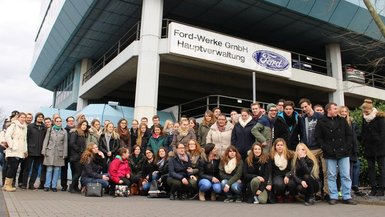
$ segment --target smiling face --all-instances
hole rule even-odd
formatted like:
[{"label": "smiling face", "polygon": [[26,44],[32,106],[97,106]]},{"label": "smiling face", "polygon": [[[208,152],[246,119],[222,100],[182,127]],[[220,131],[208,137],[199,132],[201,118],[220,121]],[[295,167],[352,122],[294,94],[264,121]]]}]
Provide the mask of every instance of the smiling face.
[{"label": "smiling face", "polygon": [[258,157],[261,156],[262,152],[262,148],[258,145],[255,145],[253,149],[253,152],[254,156]]},{"label": "smiling face", "polygon": [[284,145],[282,141],[278,141],[280,142],[277,142],[275,146],[275,150],[278,154],[282,154],[284,149]]},{"label": "smiling face", "polygon": [[293,115],[294,110],[292,106],[286,106],[284,109],[285,114],[290,117]]},{"label": "smiling face", "polygon": [[83,122],[81,125],[80,129],[84,131],[86,131],[88,127],[88,126],[87,122]]},{"label": "smiling face", "polygon": [[165,149],[161,148],[160,150],[159,148],[158,154],[160,158],[164,158],[166,156],[166,152]]},{"label": "smiling face", "polygon": [[107,126],[107,131],[108,133],[112,133],[114,131],[114,127],[112,123],[109,123]]},{"label": "smiling face", "polygon": [[191,151],[195,150],[197,145],[196,144],[194,140],[190,140],[188,143],[188,147],[190,151]]}]

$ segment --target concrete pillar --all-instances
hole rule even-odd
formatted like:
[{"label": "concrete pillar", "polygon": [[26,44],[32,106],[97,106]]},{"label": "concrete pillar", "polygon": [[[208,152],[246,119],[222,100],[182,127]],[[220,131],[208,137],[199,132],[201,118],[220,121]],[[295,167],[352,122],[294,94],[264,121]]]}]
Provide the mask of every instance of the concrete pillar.
[{"label": "concrete pillar", "polygon": [[[91,68],[92,64],[92,60],[90,59],[82,59],[80,63],[80,77],[76,76],[77,75],[73,76],[77,79],[74,79],[74,84],[77,83],[74,87],[74,91],[76,88],[77,96],[79,93],[79,88],[83,83],[83,77],[86,72]],[[88,104],[88,100],[86,99],[80,98],[78,95],[77,102],[77,111],[81,110],[87,106]]]},{"label": "concrete pillar", "polygon": [[341,58],[341,54],[340,45],[338,44],[330,44],[326,46],[326,60],[331,63],[331,72],[328,72],[328,74],[331,74],[333,78],[337,79],[337,88],[335,92],[331,93],[329,93],[329,102],[334,102],[338,105],[345,105],[344,97],[343,82],[342,62]]},{"label": "concrete pillar", "polygon": [[158,50],[159,43],[161,36],[161,32],[163,13],[163,0],[143,0],[140,37],[139,47],[137,77],[136,86],[134,118],[139,119],[142,117],[147,117],[151,121],[152,116],[156,114],[157,110],[158,93],[159,71],[160,58]]}]

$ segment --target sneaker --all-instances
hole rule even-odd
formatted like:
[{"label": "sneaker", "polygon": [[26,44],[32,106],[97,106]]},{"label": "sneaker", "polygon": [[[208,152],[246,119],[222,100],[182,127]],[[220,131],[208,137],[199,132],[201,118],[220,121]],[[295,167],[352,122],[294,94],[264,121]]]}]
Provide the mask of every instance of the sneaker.
[{"label": "sneaker", "polygon": [[341,201],[345,204],[352,205],[357,205],[357,202],[352,199],[349,199]]},{"label": "sneaker", "polygon": [[256,204],[259,204],[258,196],[254,196],[254,202],[252,203]]},{"label": "sneaker", "polygon": [[226,203],[234,202],[235,201],[231,198],[227,198],[223,201]]},{"label": "sneaker", "polygon": [[57,188],[52,188],[53,193],[54,192],[57,192]]},{"label": "sneaker", "polygon": [[306,201],[304,203],[305,206],[310,206],[315,204],[315,199],[313,198],[311,198]]},{"label": "sneaker", "polygon": [[239,197],[237,197],[235,201],[237,203],[241,203],[242,201],[243,200]]},{"label": "sneaker", "polygon": [[328,204],[331,205],[336,205],[337,204],[337,200],[335,199],[329,199]]},{"label": "sneaker", "polygon": [[44,190],[46,192],[47,192],[51,189],[45,187]]},{"label": "sneaker", "polygon": [[338,197],[342,197],[342,192],[340,190],[338,193]]}]

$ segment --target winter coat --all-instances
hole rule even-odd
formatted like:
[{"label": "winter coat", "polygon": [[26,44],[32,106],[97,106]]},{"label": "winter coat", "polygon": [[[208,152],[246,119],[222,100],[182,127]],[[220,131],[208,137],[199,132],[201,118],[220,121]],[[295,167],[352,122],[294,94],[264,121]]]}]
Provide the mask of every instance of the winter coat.
[{"label": "winter coat", "polygon": [[188,156],[189,155],[191,162],[191,166],[193,170],[192,175],[195,175],[197,178],[199,175],[200,166],[202,163],[203,159],[207,158],[206,157],[205,153],[203,152],[199,155],[196,156],[195,162],[193,162],[193,157],[192,157],[190,152],[187,152]]},{"label": "winter coat", "polygon": [[142,178],[144,179],[148,177],[147,181],[148,180],[151,179],[152,175],[152,174],[155,170],[156,172],[158,168],[155,162],[156,161],[149,162],[145,159],[143,162],[142,169]]},{"label": "winter coat", "polygon": [[138,130],[139,130],[138,128],[135,132],[133,128],[130,128],[130,147],[133,148],[136,144],[137,139],[138,135]]},{"label": "winter coat", "polygon": [[199,174],[199,178],[202,179],[208,179],[210,182],[214,176],[216,178],[219,180],[220,180],[219,171],[219,165],[220,161],[219,159],[215,159],[211,161],[202,160],[202,162],[200,165]]},{"label": "winter coat", "polygon": [[[315,127],[319,119],[320,119],[324,116],[322,114],[318,112],[314,112],[313,116],[309,117],[306,114],[300,118],[301,124],[301,129],[300,131],[301,135],[301,139],[302,143],[306,144],[310,150],[320,149],[320,146],[321,145],[317,144],[315,136]],[[307,132],[306,126],[308,126],[308,129],[313,129],[313,135],[308,135],[308,130]],[[308,121],[307,125],[306,123],[306,118]]]},{"label": "winter coat", "polygon": [[13,121],[11,125],[7,128],[5,135],[5,139],[8,144],[8,147],[5,151],[5,153],[6,157],[10,157],[25,158],[25,154],[27,153],[27,127],[26,123],[22,124],[17,120]]},{"label": "winter coat", "polygon": [[91,161],[83,165],[83,167],[81,177],[83,178],[102,179],[103,177],[102,173],[102,169],[105,168],[106,160],[101,157],[97,154],[95,154],[93,160],[89,160]]},{"label": "winter coat", "polygon": [[316,139],[317,143],[321,146],[323,153],[323,157],[327,159],[340,159],[345,157],[349,157],[352,146],[352,131],[350,127],[345,119],[339,116],[331,118],[331,117],[324,116],[317,122],[315,134]]},{"label": "winter coat", "polygon": [[127,159],[123,160],[120,155],[116,155],[115,159],[111,162],[109,167],[108,172],[110,176],[111,181],[112,181],[117,184],[119,183],[120,179],[120,178],[125,177],[128,175],[126,174],[131,174],[131,171],[128,160]]},{"label": "winter coat", "polygon": [[168,165],[169,161],[168,159],[164,161],[163,165],[160,165],[158,161],[157,164],[157,170],[159,173],[157,174],[161,177],[167,175],[168,175]]},{"label": "winter coat", "polygon": [[131,143],[130,139],[130,135],[119,135],[120,139],[119,141],[120,143],[120,147],[128,148],[131,149],[130,145]]},{"label": "winter coat", "polygon": [[283,112],[280,112],[274,124],[274,128],[273,141],[274,141],[278,138],[282,138],[286,141],[288,149],[291,150],[295,150],[296,147],[300,140],[299,137],[300,135],[301,123],[299,120],[298,113],[294,111],[293,116],[294,114],[295,122],[293,126],[288,126],[286,122],[284,117]]},{"label": "winter coat", "polygon": [[61,127],[58,131],[52,128],[50,128],[46,134],[41,152],[41,153],[44,157],[43,165],[50,166],[60,167],[65,165],[65,158],[67,157],[68,153],[67,154],[68,146],[68,136],[66,130],[62,129]]},{"label": "winter coat", "polygon": [[296,164],[292,170],[290,174],[290,176],[299,186],[303,180],[305,175],[307,175],[311,176],[311,172],[313,168],[314,164],[312,160],[306,156],[306,157],[301,158],[296,161]]},{"label": "winter coat", "polygon": [[206,144],[211,143],[215,144],[216,149],[217,147],[219,157],[221,157],[225,151],[231,144],[231,139],[232,131],[234,127],[235,126],[228,122],[227,123],[223,132],[220,132],[216,123],[215,123],[211,126],[206,138]]},{"label": "winter coat", "polygon": [[44,124],[38,125],[36,123],[32,123],[28,125],[27,130],[27,136],[28,152],[28,156],[34,156],[38,157],[41,156],[41,155],[43,144],[47,130]]},{"label": "winter coat", "polygon": [[287,165],[285,169],[284,170],[280,170],[278,166],[276,166],[274,158],[269,160],[270,166],[271,171],[270,180],[273,180],[275,176],[276,177],[278,176],[284,178],[285,176],[289,177],[290,175],[291,169],[291,165],[292,159],[288,159]]},{"label": "winter coat", "polygon": [[270,177],[270,166],[269,162],[264,163],[260,163],[259,160],[259,158],[254,157],[252,162],[252,166],[248,165],[247,161],[245,159],[243,171],[243,176],[246,184],[249,184],[253,178],[257,177],[258,176],[262,177],[265,181],[260,184],[259,189],[259,190],[264,191],[264,189],[265,189]]},{"label": "winter coat", "polygon": [[269,119],[269,118],[266,114],[259,119],[257,124],[252,128],[251,132],[254,136],[256,141],[257,142],[261,144],[266,142],[267,148],[265,149],[269,150],[272,145],[272,131],[274,127],[275,119]]},{"label": "winter coat", "polygon": [[362,125],[362,129],[361,133],[362,141],[364,147],[364,151],[365,157],[370,158],[376,157],[379,156],[384,156],[385,154],[385,113],[381,112],[378,112],[376,116],[372,121],[368,122],[367,122],[363,118]]},{"label": "winter coat", "polygon": [[189,173],[187,171],[188,166],[189,167],[191,167],[191,161],[189,156],[187,154],[188,158],[188,160],[189,161],[185,162],[179,159],[179,158],[176,154],[175,157],[171,157],[169,160],[169,165],[168,163],[169,169],[169,177],[179,180],[181,180],[184,178],[185,178],[189,179],[190,175],[193,175]]},{"label": "winter coat", "polygon": [[357,162],[358,158],[359,148],[358,135],[360,134],[359,129],[357,125],[353,120],[350,127],[351,127],[352,132],[352,148],[350,152],[349,158],[351,162]]},{"label": "winter coat", "polygon": [[131,176],[135,176],[136,175],[141,176],[142,172],[142,167],[144,159],[143,155],[140,154],[138,157],[131,155],[129,159],[129,165],[131,169]]},{"label": "winter coat", "polygon": [[119,147],[120,147],[120,143],[119,138],[114,138],[112,134],[108,145],[106,140],[106,136],[104,133],[102,134],[101,135],[99,141],[99,150],[103,152],[106,158],[107,158],[107,155],[108,151],[107,144],[108,146],[111,153],[112,153],[110,157],[108,157],[111,161],[118,153]]},{"label": "winter coat", "polygon": [[213,125],[207,124],[200,124],[198,129],[197,136],[197,140],[199,144],[203,147],[204,147],[206,143],[207,145],[206,138],[208,133],[210,129],[210,127]]},{"label": "winter coat", "polygon": [[69,151],[69,161],[71,162],[75,162],[80,161],[81,156],[84,151],[86,148],[86,138],[83,136],[79,136],[76,130],[74,129],[75,130],[71,130],[70,136]]},{"label": "winter coat", "polygon": [[170,149],[174,150],[176,146],[180,143],[186,145],[189,140],[194,139],[196,140],[196,135],[193,129],[189,128],[188,131],[187,135],[185,136],[180,135],[180,133],[177,129],[174,133],[173,138],[170,148]]},{"label": "winter coat", "polygon": [[[241,125],[239,121],[234,127],[232,131],[231,138],[231,144],[235,146],[238,150],[244,160],[247,156],[247,153],[250,149],[255,141],[255,137],[252,135],[251,131],[255,125],[256,122],[250,117],[250,118],[244,128]],[[241,118],[240,121],[242,121]]]},{"label": "winter coat", "polygon": [[227,174],[224,168],[224,165],[220,164],[219,168],[219,172],[221,180],[225,180],[224,179],[228,180],[227,184],[230,186],[234,183],[238,181],[241,178],[243,170],[243,164],[244,164],[242,160],[240,160],[235,168],[231,173],[232,174]]},{"label": "winter coat", "polygon": [[148,141],[147,145],[148,146],[146,147],[151,148],[151,149],[155,156],[161,146],[165,146],[166,138],[167,137],[161,136],[157,137],[159,138],[154,138],[152,135]]}]

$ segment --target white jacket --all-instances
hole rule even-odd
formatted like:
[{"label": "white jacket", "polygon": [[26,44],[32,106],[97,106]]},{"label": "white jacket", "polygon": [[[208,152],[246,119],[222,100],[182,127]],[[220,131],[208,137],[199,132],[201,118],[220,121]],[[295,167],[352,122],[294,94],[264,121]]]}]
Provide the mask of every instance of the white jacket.
[{"label": "white jacket", "polygon": [[8,127],[5,135],[5,139],[8,144],[8,148],[5,151],[6,158],[7,157],[12,157],[25,158],[25,155],[24,155],[27,151],[27,127],[26,123],[22,124],[17,120],[12,122],[12,124]]},{"label": "white jacket", "polygon": [[218,129],[217,123],[215,123],[211,126],[206,138],[206,144],[211,143],[215,144],[216,149],[217,147],[219,157],[223,157],[222,156],[225,151],[231,144],[231,139],[232,131],[234,127],[234,125],[228,122],[227,123],[224,132],[220,132]]}]

